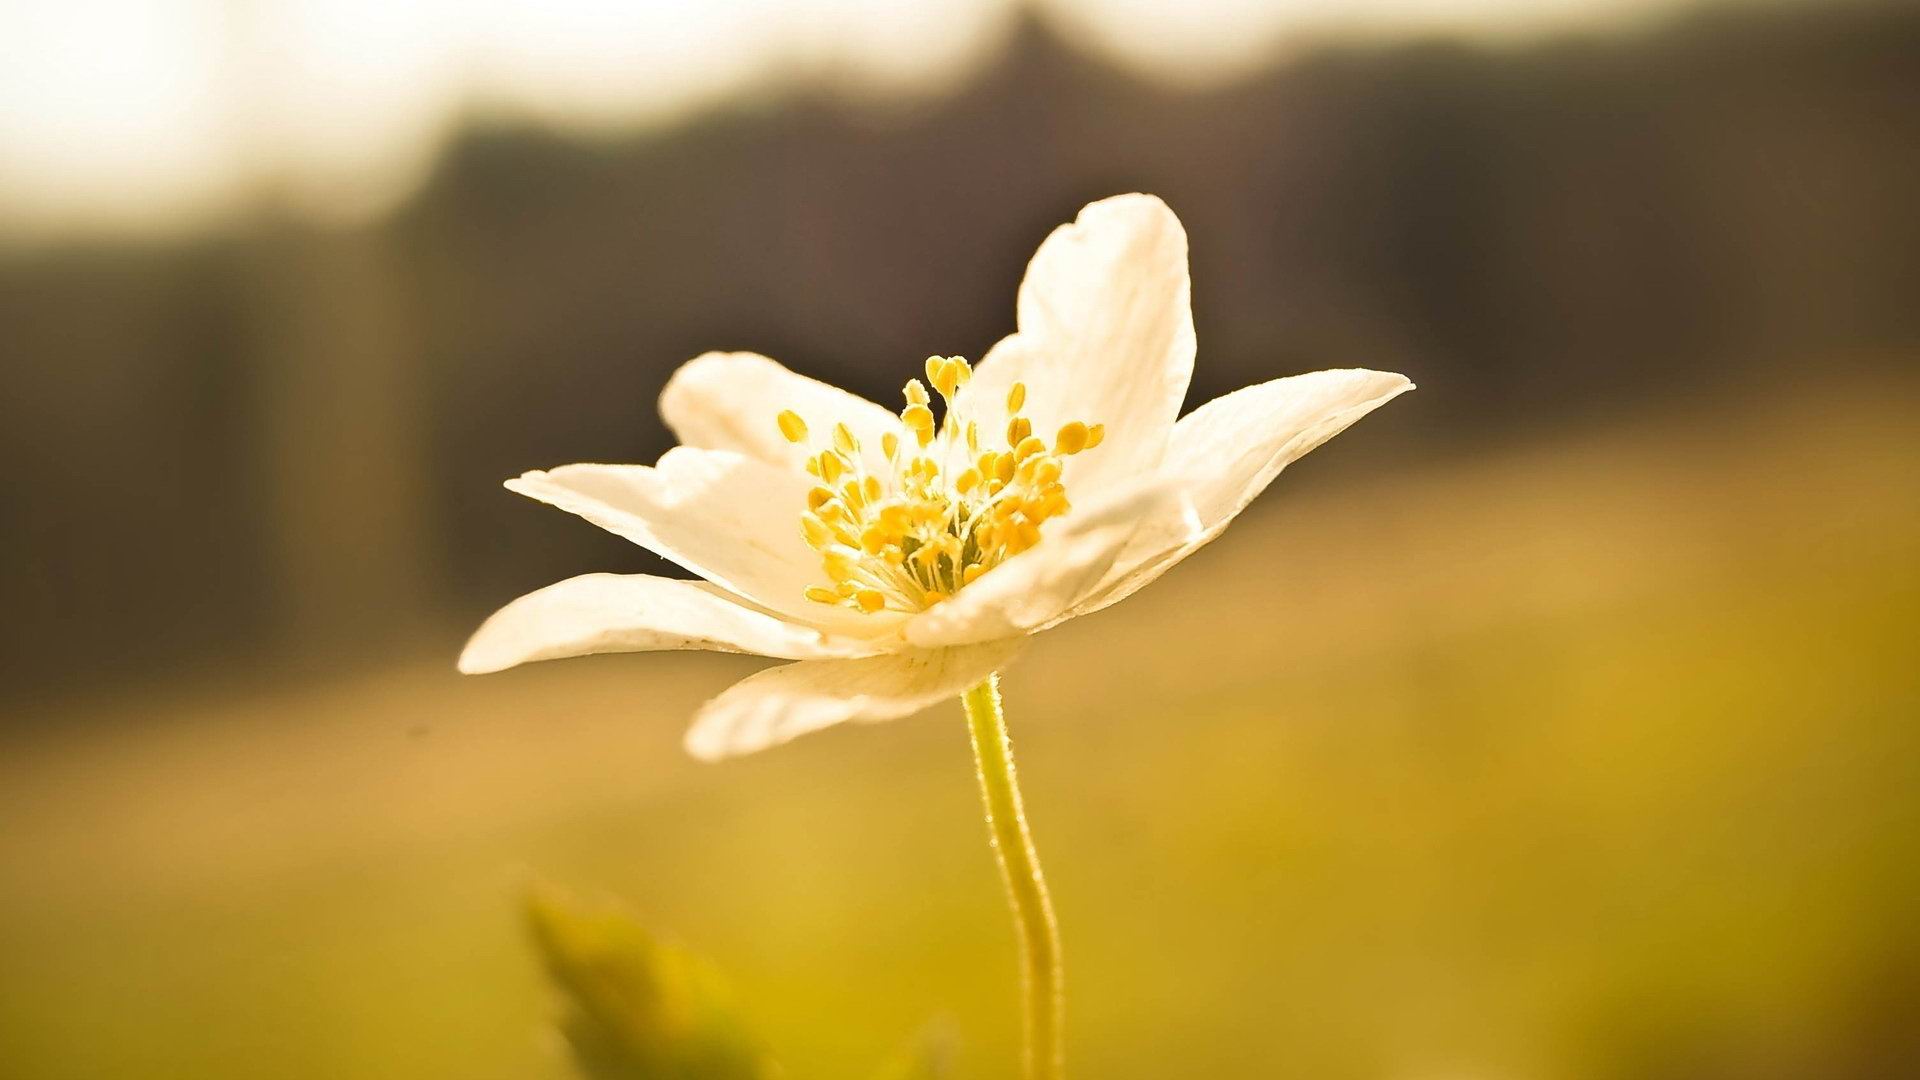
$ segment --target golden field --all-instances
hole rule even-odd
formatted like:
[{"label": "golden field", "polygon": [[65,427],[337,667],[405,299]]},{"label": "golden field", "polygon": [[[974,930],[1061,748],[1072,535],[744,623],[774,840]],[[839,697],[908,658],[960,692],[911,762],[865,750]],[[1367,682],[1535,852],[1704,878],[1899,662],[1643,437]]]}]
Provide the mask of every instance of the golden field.
[{"label": "golden field", "polygon": [[[1135,600],[1038,641],[1005,678],[1025,787],[1067,936],[1073,1067],[1082,1078],[1298,1077],[1452,1080],[1869,1076],[1912,1058],[1908,1008],[1920,986],[1920,664],[1920,439],[1913,386],[1876,384],[1705,401],[1497,450],[1355,474],[1332,447],[1297,466],[1221,541]],[[187,690],[43,705],[0,754],[0,1075],[47,1080],[256,1077],[412,1080],[566,1077],[569,1067],[543,1024],[552,1006],[520,927],[518,901],[534,879],[612,893],[731,973],[742,1008],[797,1078],[856,1078],[931,1022],[957,1033],[963,1077],[1009,1075],[1017,1042],[1013,951],[956,706],[885,727],[837,730],[743,761],[703,767],[679,752],[680,729],[698,702],[759,662],[698,654],[594,658],[471,679],[452,673],[459,626],[386,669],[299,685],[243,672]]]}]

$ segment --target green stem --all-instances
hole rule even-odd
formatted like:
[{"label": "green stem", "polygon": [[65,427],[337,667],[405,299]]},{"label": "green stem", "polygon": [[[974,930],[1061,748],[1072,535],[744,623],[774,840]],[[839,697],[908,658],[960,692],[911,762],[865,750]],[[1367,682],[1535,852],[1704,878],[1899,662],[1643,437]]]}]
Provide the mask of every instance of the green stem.
[{"label": "green stem", "polygon": [[1064,1011],[1063,974],[1058,928],[1038,858],[1025,818],[995,674],[967,691],[961,697],[967,716],[991,838],[1003,876],[1017,928],[1024,973],[1025,1052],[1024,1075],[1030,1080],[1062,1080],[1065,1074],[1063,1032]]}]

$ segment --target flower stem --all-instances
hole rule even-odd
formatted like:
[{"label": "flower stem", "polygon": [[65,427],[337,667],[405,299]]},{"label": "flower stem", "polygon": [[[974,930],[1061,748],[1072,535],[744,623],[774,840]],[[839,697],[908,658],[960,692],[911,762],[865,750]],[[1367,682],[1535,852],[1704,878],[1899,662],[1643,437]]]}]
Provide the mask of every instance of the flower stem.
[{"label": "flower stem", "polygon": [[995,674],[962,694],[990,832],[1013,913],[1023,962],[1025,1035],[1024,1075],[1029,1080],[1061,1080],[1065,1076],[1063,1033],[1064,1010],[1063,973],[1057,923],[1032,838],[1027,826]]}]

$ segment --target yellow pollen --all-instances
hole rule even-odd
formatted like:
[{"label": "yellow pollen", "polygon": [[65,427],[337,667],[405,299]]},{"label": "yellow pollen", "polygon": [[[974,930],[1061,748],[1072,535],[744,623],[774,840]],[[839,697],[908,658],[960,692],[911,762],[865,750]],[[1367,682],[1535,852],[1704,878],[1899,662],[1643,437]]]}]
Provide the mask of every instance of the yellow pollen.
[{"label": "yellow pollen", "polygon": [[[925,382],[911,378],[902,389],[905,402],[895,428],[876,432],[883,461],[862,456],[860,440],[846,423],[834,423],[824,443],[810,446],[804,467],[821,482],[809,488],[800,524],[804,540],[819,554],[824,581],[803,590],[808,600],[868,614],[922,611],[946,600],[1006,560],[1040,543],[1046,522],[1072,512],[1062,477],[1062,458],[1099,445],[1105,429],[1075,421],[1061,426],[1050,449],[1023,414],[1029,388],[1017,382],[1007,391],[1005,442],[987,441],[958,390],[971,380],[972,369],[964,358],[931,356],[925,361]],[[808,426],[797,413],[785,409],[776,416],[781,435],[798,445],[808,441]]]},{"label": "yellow pollen", "polygon": [[783,436],[790,442],[797,444],[803,442],[807,437],[808,429],[804,419],[790,409],[778,413],[777,420],[778,428]]}]

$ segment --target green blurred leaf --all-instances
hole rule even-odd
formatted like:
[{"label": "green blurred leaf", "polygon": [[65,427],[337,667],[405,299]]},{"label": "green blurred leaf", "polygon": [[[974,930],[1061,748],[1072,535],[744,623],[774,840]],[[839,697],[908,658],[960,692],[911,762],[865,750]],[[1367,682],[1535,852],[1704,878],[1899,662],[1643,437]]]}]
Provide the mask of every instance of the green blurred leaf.
[{"label": "green blurred leaf", "polygon": [[675,944],[659,941],[618,905],[604,901],[590,904],[554,887],[540,887],[530,895],[527,909],[533,938],[565,1003],[560,1025],[582,1074],[592,1080],[773,1080],[781,1074],[761,1045],[739,1022],[719,975],[707,962]]}]

